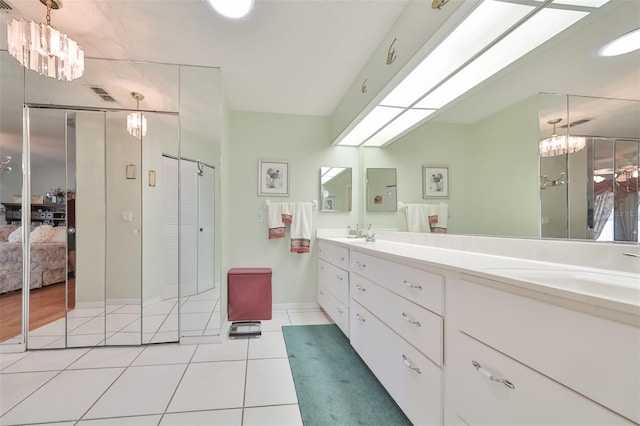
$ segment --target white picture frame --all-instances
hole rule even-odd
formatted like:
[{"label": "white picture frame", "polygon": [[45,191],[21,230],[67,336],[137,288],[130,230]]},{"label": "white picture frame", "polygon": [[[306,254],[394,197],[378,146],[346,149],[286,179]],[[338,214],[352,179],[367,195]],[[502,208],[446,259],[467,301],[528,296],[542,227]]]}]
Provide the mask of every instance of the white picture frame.
[{"label": "white picture frame", "polygon": [[288,162],[282,161],[266,161],[260,160],[258,167],[258,196],[281,196],[285,197],[289,196],[289,181]]}]

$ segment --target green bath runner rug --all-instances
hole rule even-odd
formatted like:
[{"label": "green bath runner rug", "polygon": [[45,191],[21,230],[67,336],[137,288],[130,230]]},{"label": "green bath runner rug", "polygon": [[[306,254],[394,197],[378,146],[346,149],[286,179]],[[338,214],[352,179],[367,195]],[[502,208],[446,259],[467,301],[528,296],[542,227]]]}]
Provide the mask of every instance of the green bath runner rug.
[{"label": "green bath runner rug", "polygon": [[348,339],[337,326],[333,325],[282,326],[282,329],[304,426],[381,425],[410,425],[411,423],[352,347]]}]

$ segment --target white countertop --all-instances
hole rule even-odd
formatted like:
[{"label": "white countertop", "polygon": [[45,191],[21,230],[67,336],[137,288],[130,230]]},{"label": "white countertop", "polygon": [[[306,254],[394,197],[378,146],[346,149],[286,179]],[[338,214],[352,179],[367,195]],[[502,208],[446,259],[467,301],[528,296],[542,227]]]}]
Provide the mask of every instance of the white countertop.
[{"label": "white countertop", "polygon": [[361,238],[329,237],[318,237],[318,239],[333,242],[361,252],[391,258],[401,257],[413,261],[418,261],[428,266],[448,269],[462,273],[464,278],[475,277],[486,279],[594,306],[636,316],[640,326],[640,275],[633,273],[563,264],[490,254],[435,247],[426,245],[380,240],[373,242],[366,242]]}]

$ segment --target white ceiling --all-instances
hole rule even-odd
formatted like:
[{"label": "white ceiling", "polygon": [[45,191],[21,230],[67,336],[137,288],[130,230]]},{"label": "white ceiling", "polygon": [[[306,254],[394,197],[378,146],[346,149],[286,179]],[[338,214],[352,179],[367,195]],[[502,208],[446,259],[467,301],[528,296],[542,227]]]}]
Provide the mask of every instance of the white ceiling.
[{"label": "white ceiling", "polygon": [[[235,110],[329,116],[333,111],[356,76],[407,4],[406,0],[257,0],[253,11],[247,18],[235,21],[222,18],[202,0],[64,0],[64,8],[52,12],[52,25],[74,38],[84,48],[86,57],[135,60],[221,67],[229,108]],[[0,21],[20,15],[41,22],[45,21],[46,9],[38,0],[5,0],[15,9],[8,15],[0,16]],[[6,48],[6,22],[0,22],[0,47]]]},{"label": "white ceiling", "polygon": [[[89,57],[135,60],[212,66],[221,68],[229,108],[233,110],[330,116],[366,62],[408,4],[408,0],[256,0],[255,10],[246,18],[237,22],[222,18],[209,8],[204,0],[65,0],[64,8],[52,13],[52,24],[78,41]],[[433,120],[450,122],[471,123],[536,93],[547,92],[640,100],[640,52],[612,58],[601,58],[596,54],[599,48],[613,38],[640,26],[640,0],[612,0],[562,34],[432,116]],[[38,0],[6,0],[15,10],[0,16],[0,48],[6,48],[5,21],[17,15],[44,22],[45,8]]]}]

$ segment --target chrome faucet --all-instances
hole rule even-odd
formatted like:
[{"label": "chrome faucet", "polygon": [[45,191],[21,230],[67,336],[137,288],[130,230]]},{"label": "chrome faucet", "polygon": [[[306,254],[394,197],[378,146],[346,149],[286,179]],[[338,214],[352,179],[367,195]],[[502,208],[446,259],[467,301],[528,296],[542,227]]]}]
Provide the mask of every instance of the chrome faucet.
[{"label": "chrome faucet", "polygon": [[374,242],[376,241],[375,234],[362,233],[362,237],[366,239],[364,240],[367,242]]}]

